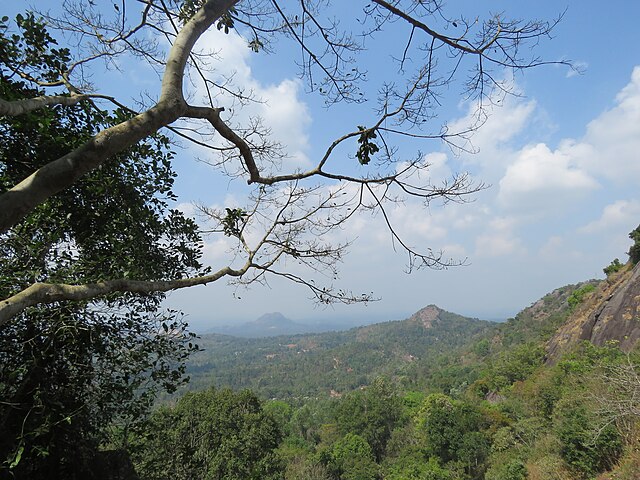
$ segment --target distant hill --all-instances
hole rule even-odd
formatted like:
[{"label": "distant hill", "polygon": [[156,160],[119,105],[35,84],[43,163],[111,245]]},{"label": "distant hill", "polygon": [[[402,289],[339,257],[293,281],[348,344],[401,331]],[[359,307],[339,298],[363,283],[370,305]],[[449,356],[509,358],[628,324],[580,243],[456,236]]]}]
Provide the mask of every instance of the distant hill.
[{"label": "distant hill", "polygon": [[310,326],[294,322],[283,315],[279,312],[267,313],[255,320],[237,325],[229,325],[211,328],[209,332],[214,333],[239,337],[255,338],[297,334],[314,332],[313,328]]},{"label": "distant hill", "polygon": [[[241,338],[217,334],[203,335],[199,343],[205,350],[193,356],[187,369],[192,378],[189,388],[198,389],[211,385],[253,389],[268,398],[284,398],[337,395],[367,384],[376,376],[387,375],[401,380],[403,376],[410,378],[415,367],[428,368],[432,359],[469,343],[491,330],[495,324],[451,313],[432,305],[422,309],[406,320],[380,323],[338,332],[281,336],[264,338]],[[286,325],[279,316],[266,316],[251,324],[268,332],[273,325]]]},{"label": "distant hill", "polygon": [[253,321],[243,323],[235,325],[229,325],[213,327],[207,330],[206,334],[215,334],[228,335],[245,338],[260,338],[287,335],[318,333],[333,331],[347,330],[355,327],[353,322],[345,321],[336,321],[330,322],[322,321],[301,323],[289,319],[279,312],[265,314]]}]

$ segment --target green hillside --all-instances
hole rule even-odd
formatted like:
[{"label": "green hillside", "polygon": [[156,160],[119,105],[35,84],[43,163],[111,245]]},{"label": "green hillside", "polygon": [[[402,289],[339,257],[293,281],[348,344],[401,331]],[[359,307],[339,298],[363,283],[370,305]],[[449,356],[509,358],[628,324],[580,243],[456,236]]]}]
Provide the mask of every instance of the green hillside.
[{"label": "green hillside", "polygon": [[343,393],[371,383],[376,376],[384,375],[401,381],[417,370],[415,365],[436,365],[436,359],[445,353],[454,351],[495,329],[495,324],[461,316],[430,306],[422,310],[407,320],[382,323],[339,332],[254,339],[246,339],[217,335],[204,335],[199,344],[205,350],[193,356],[188,368],[192,380],[187,388],[196,390],[210,386],[252,389],[265,398],[278,398],[325,397]]},{"label": "green hillside", "polygon": [[[551,339],[591,308],[599,312],[598,301],[609,298],[608,291],[614,283],[608,280],[585,282],[556,289],[504,323],[492,323],[463,317],[429,305],[406,320],[382,323],[340,332],[259,339],[245,339],[216,335],[202,337],[203,351],[195,355],[188,369],[193,377],[189,389],[199,391],[154,414],[153,426],[171,442],[181,427],[171,427],[172,422],[192,422],[190,402],[209,407],[214,422],[220,422],[218,402],[229,403],[232,393],[223,387],[249,388],[263,399],[260,421],[275,420],[279,428],[263,424],[260,429],[271,433],[252,448],[265,450],[267,439],[279,438],[275,457],[267,464],[285,480],[422,480],[545,480],[551,478],[566,480],[636,480],[640,468],[638,415],[640,392],[640,351],[623,352],[616,344],[596,346],[588,342],[576,345],[550,362],[548,346]],[[145,440],[133,463],[144,466],[145,458],[164,458],[171,453],[160,439],[148,444]],[[243,426],[239,426],[239,435],[249,435]]]}]

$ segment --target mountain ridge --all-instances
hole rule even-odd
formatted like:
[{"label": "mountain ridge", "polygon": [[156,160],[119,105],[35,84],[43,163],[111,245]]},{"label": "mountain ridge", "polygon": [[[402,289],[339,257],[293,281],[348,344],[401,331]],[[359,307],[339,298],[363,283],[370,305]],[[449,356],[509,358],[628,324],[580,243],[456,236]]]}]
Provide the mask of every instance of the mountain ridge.
[{"label": "mountain ridge", "polygon": [[399,377],[410,377],[414,364],[428,364],[430,359],[458,348],[492,328],[493,323],[452,313],[430,304],[404,320],[395,320],[357,327],[343,331],[290,335],[262,338],[236,338],[218,334],[202,335],[200,344],[206,350],[193,356],[188,371],[192,378],[191,389],[210,384],[235,388],[251,388],[269,398],[297,396],[326,396],[333,392],[343,392],[359,388],[380,375]]},{"label": "mountain ridge", "polygon": [[316,322],[301,322],[292,320],[285,316],[279,312],[266,313],[254,320],[232,325],[214,326],[201,333],[207,335],[213,334],[228,335],[240,338],[262,338],[289,335],[311,334],[335,331],[343,331],[360,326],[373,324],[371,323],[364,323],[364,324],[347,321]]},{"label": "mountain ridge", "polygon": [[572,313],[567,320],[556,332],[547,344],[548,355],[551,361],[557,360],[562,354],[576,345],[581,341],[589,341],[597,346],[603,346],[609,342],[616,342],[623,351],[628,352],[636,346],[640,338],[640,262],[634,266],[630,264],[620,271],[599,282],[595,289]]}]

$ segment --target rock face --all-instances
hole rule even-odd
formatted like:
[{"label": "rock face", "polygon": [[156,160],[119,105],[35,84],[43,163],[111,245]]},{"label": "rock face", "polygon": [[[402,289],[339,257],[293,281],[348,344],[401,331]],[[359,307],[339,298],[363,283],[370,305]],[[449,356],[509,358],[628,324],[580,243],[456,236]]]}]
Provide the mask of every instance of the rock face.
[{"label": "rock face", "polygon": [[601,346],[610,341],[616,341],[625,352],[632,349],[640,339],[640,263],[632,269],[626,269],[614,275],[603,281],[592,295],[571,315],[569,319],[557,332],[548,343],[548,356],[550,360],[556,359],[568,348],[583,340],[587,340],[596,345]]},{"label": "rock face", "polygon": [[623,350],[630,350],[640,338],[640,264],[637,264],[628,280],[618,289],[614,293],[611,299],[604,304],[601,312],[597,313],[591,333],[591,341],[597,345],[601,345],[610,340],[618,340]]},{"label": "rock face", "polygon": [[409,319],[422,324],[425,329],[429,329],[433,326],[433,322],[440,316],[441,309],[434,305],[430,305],[425,307],[414,314]]}]

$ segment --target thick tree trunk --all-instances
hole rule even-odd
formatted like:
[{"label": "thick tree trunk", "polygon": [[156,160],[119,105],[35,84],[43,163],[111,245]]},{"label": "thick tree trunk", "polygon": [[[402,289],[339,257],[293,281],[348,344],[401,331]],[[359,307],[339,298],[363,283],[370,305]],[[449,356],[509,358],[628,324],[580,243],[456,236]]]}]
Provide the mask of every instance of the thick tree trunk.
[{"label": "thick tree trunk", "polygon": [[[115,154],[122,151],[181,117],[187,111],[182,89],[186,65],[196,40],[239,0],[209,0],[185,25],[177,35],[168,57],[162,83],[161,97],[157,105],[127,121],[101,132],[86,143],[75,150],[41,168],[0,196],[0,233],[5,232],[20,221],[41,203],[74,183],[82,176],[107,161]],[[25,107],[34,105],[28,103],[20,107],[14,108],[4,102],[0,107],[4,106],[8,112],[16,110],[19,114]],[[51,102],[40,99],[42,106],[51,105]],[[64,97],[57,103],[66,103],[68,97]]]}]

